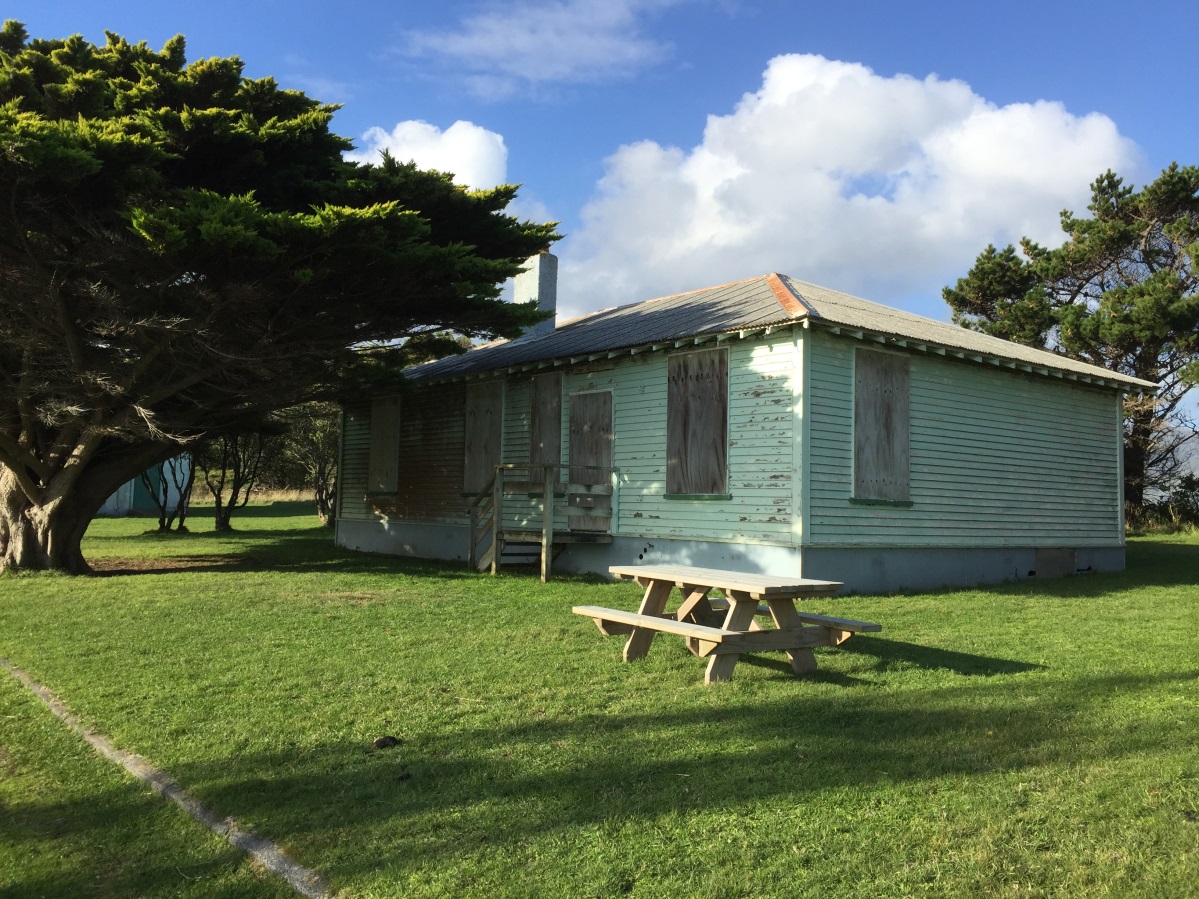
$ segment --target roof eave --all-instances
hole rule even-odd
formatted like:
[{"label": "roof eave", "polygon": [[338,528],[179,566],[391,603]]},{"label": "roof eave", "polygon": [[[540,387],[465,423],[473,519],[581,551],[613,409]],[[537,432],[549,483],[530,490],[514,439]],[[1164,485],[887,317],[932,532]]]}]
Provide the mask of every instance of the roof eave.
[{"label": "roof eave", "polygon": [[685,337],[649,342],[571,356],[549,357],[541,359],[462,372],[454,372],[439,376],[413,379],[428,384],[445,383],[470,380],[498,374],[511,374],[607,360],[645,353],[699,346],[712,342],[719,344],[734,339],[742,340],[760,336],[764,337],[799,324],[806,326],[806,322],[796,320],[738,329],[714,331]]},{"label": "roof eave", "polygon": [[1157,390],[1160,384],[1095,368],[1095,372],[1080,372],[1049,364],[1038,364],[996,354],[979,352],[932,341],[909,338],[884,332],[826,321],[816,323],[829,332],[839,335],[846,335],[858,339],[981,364],[988,364],[1005,369],[1123,390],[1133,387]]}]

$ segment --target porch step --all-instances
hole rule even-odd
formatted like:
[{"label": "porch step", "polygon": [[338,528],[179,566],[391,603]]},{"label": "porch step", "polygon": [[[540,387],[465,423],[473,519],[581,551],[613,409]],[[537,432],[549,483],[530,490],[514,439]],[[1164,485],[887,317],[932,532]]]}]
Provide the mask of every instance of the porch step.
[{"label": "porch step", "polygon": [[540,564],[541,547],[540,542],[520,541],[505,537],[503,549],[500,560],[501,566],[516,565],[536,565]]}]

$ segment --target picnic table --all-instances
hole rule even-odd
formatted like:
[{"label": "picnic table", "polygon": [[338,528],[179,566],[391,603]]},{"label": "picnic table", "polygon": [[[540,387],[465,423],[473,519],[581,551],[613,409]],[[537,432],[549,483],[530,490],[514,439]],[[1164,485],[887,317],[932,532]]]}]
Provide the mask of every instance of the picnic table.
[{"label": "picnic table", "polygon": [[[855,633],[881,631],[879,624],[802,612],[796,608],[796,599],[834,596],[844,585],[838,582],[673,565],[610,566],[612,576],[634,580],[646,591],[637,613],[596,606],[574,606],[573,613],[592,618],[604,635],[628,634],[623,660],[630,662],[646,656],[658,632],[683,636],[691,653],[709,659],[704,683],[730,680],[739,656],[745,652],[780,650],[788,653],[793,671],[799,675],[816,670],[817,664],[811,647],[840,645]],[[672,614],[665,611],[669,597],[676,586],[682,595],[681,603]],[[758,621],[759,615],[772,618],[775,628],[764,628]],[[708,597],[713,590],[723,593],[723,599]]]}]

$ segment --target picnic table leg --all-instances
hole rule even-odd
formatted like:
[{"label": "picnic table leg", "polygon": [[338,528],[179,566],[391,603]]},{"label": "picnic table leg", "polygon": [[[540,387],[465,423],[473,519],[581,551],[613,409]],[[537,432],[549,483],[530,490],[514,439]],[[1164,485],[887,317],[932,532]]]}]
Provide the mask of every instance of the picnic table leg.
[{"label": "picnic table leg", "polygon": [[[709,586],[687,584],[682,587],[683,600],[675,614],[676,620],[681,622],[688,621],[698,624],[710,626],[719,626],[717,615],[708,598]],[[686,646],[693,655],[698,655],[700,651],[699,640],[695,638],[686,638]]]},{"label": "picnic table leg", "polygon": [[[673,584],[667,581],[649,580],[638,613],[645,615],[660,616],[663,612]],[[651,629],[634,627],[629,637],[624,650],[624,661],[629,662],[646,657],[656,632]]]},{"label": "picnic table leg", "polygon": [[[724,630],[748,631],[756,614],[758,602],[747,594],[736,591],[729,591],[730,606],[723,626]],[[711,684],[718,681],[731,681],[734,668],[739,658],[739,653],[713,655],[710,659],[705,673],[705,684]]]},{"label": "picnic table leg", "polygon": [[[803,623],[799,618],[792,599],[780,599],[767,599],[773,620],[779,629],[799,629],[803,628]],[[798,648],[793,650],[788,650],[792,669],[796,674],[800,675],[817,671],[817,662],[811,648]]]}]

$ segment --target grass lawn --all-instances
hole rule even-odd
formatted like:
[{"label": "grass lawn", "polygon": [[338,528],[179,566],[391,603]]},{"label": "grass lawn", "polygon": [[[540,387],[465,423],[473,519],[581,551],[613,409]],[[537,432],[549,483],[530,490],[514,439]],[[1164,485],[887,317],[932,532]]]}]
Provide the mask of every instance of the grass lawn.
[{"label": "grass lawn", "polygon": [[[142,537],[145,520],[100,520],[90,531],[85,552],[107,575],[89,579],[46,576],[0,577],[0,654],[25,669],[121,747],[145,755],[216,811],[257,829],[351,896],[1033,896],[1194,897],[1199,878],[1199,536],[1132,540],[1126,572],[964,591],[822,600],[807,608],[881,623],[885,630],[818,653],[820,673],[796,680],[779,653],[743,658],[731,683],[704,687],[702,661],[687,654],[680,638],[658,637],[648,660],[622,665],[619,642],[568,611],[574,603],[636,608],[636,586],[568,578],[544,586],[528,575],[476,576],[463,568],[341,552],[299,505],[248,509],[235,536]],[[283,895],[282,888],[89,750],[6,676],[0,677],[0,895]],[[381,735],[398,737],[398,747],[374,749]]]}]

